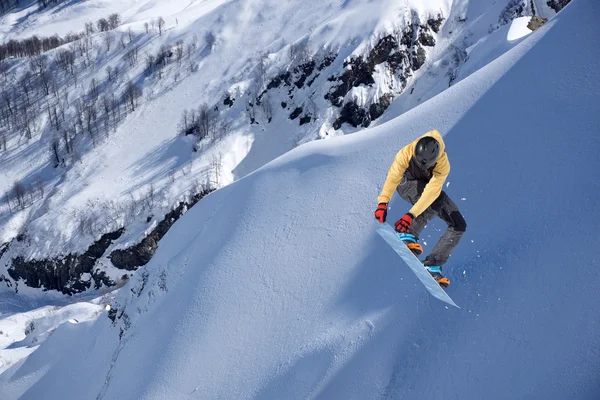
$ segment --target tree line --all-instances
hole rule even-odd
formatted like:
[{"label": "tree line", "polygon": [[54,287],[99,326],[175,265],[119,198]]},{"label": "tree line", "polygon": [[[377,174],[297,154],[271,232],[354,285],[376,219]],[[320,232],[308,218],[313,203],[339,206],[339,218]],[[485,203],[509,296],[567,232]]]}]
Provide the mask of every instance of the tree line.
[{"label": "tree line", "polygon": [[117,28],[122,23],[119,14],[114,13],[105,18],[100,18],[95,25],[91,22],[86,23],[84,32],[78,33],[70,33],[61,38],[58,34],[50,37],[38,37],[37,35],[21,40],[16,40],[12,39],[7,42],[0,45],[0,61],[10,58],[19,58],[36,56],[48,51],[79,40],[96,32],[106,32]]},{"label": "tree line", "polygon": [[[161,78],[172,63],[175,83],[180,73],[187,67],[193,73],[195,66],[193,54],[199,50],[197,36],[188,41],[180,40],[172,46],[163,45],[156,53],[140,53],[140,48],[131,30],[120,36],[101,30],[107,26],[103,22],[95,24],[87,23],[85,33],[72,37],[75,41],[47,54],[42,50],[26,50],[27,60],[0,60],[0,151],[7,150],[7,146],[30,141],[41,130],[54,131],[53,139],[49,141],[48,155],[53,166],[60,167],[81,159],[79,152],[87,147],[75,144],[86,136],[93,147],[108,136],[127,115],[137,109],[143,93],[141,84],[127,71],[136,67],[140,62],[144,63],[143,75]],[[206,138],[202,145],[219,140],[231,130],[231,121],[220,119],[217,110],[204,105],[195,110],[185,111],[181,128],[185,133],[197,136],[199,142]],[[16,182],[5,194],[5,199],[12,212],[28,207],[36,199],[43,198],[43,186],[37,179],[34,183]],[[85,89],[81,82],[82,77],[89,76],[103,45],[108,53],[112,49],[106,42],[107,35],[117,39],[123,48],[122,57],[124,63],[106,66],[104,76],[94,73],[87,82]],[[39,48],[40,41],[29,41],[25,47]],[[118,18],[107,18],[109,28],[119,22]],[[211,32],[207,41],[207,46],[214,46],[214,36]],[[160,17],[157,21],[159,34],[163,24]],[[12,68],[17,62],[22,66],[18,69]],[[101,35],[91,36],[99,30]]]},{"label": "tree line", "polygon": [[[0,0],[0,15],[1,15],[13,9],[23,5],[23,0]],[[37,3],[40,9],[59,4],[63,3],[66,0],[38,0]],[[27,3],[26,6],[30,6]]]}]

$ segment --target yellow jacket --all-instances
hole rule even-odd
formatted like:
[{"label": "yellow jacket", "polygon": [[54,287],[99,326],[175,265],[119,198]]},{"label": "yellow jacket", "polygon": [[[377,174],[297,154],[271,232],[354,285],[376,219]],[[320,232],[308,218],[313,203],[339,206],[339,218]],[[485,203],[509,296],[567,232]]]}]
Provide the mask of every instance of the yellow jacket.
[{"label": "yellow jacket", "polygon": [[450,171],[450,164],[447,156],[445,152],[445,146],[441,134],[436,130],[432,130],[401,149],[397,154],[390,168],[380,196],[378,198],[378,203],[389,203],[394,191],[400,183],[409,164],[414,155],[417,142],[423,137],[430,136],[436,139],[440,145],[440,155],[433,169],[430,179],[425,188],[419,200],[413,206],[409,212],[416,217],[426,210],[438,197],[442,190],[443,185]]}]

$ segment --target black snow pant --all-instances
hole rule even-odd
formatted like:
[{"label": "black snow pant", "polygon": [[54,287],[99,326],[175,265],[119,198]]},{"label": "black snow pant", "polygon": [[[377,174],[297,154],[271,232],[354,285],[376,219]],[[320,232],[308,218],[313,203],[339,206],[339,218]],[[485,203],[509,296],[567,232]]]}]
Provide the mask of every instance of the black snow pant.
[{"label": "black snow pant", "polygon": [[[446,263],[452,252],[459,242],[466,229],[466,223],[457,206],[448,196],[443,190],[439,197],[420,215],[415,218],[411,226],[411,233],[418,237],[425,226],[436,216],[440,217],[448,226],[447,229],[424,262],[424,266],[441,266]],[[396,190],[402,198],[414,205],[420,198],[427,183],[427,181],[407,180],[405,176]]]}]

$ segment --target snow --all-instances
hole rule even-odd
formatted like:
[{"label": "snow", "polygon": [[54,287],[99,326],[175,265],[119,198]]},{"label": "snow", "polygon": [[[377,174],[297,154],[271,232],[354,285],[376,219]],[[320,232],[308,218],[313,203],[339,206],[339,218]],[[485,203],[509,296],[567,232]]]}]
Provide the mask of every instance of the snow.
[{"label": "snow", "polygon": [[[120,315],[114,324],[103,316],[93,324],[63,325],[29,358],[0,375],[1,399],[243,398],[419,398],[504,399],[509,398],[596,399],[600,385],[600,317],[595,306],[599,240],[594,222],[600,218],[597,195],[600,191],[597,94],[600,90],[600,72],[594,66],[600,57],[593,20],[600,10],[596,0],[577,0],[550,22],[480,69],[422,105],[362,133],[304,144],[204,199],[179,220],[163,240],[153,260],[120,291],[113,305]],[[373,230],[372,213],[389,164],[400,147],[434,127],[443,132],[452,168],[450,197],[470,199],[459,204],[467,222],[467,233],[444,269],[453,283],[447,292],[462,308],[450,308],[432,297]],[[408,205],[395,196],[389,218],[400,218]],[[442,227],[437,221],[426,229],[430,233]]]},{"label": "snow", "polygon": [[0,310],[0,374],[11,366],[32,353],[60,327],[66,322],[76,324],[95,320],[106,306],[100,305],[101,299],[90,302],[82,302],[66,305],[45,306],[31,311],[16,313],[12,312],[3,304]]},{"label": "snow", "polygon": [[[215,186],[223,186],[249,174],[298,145],[311,141],[355,132],[361,129],[345,125],[337,132],[332,126],[339,110],[323,99],[330,72],[340,72],[345,58],[358,54],[384,34],[403,26],[416,15],[423,21],[440,13],[446,17],[439,34],[434,34],[438,45],[427,49],[428,63],[408,79],[408,88],[379,121],[385,122],[433,97],[448,87],[448,64],[458,52],[469,56],[468,62],[457,68],[457,83],[516,45],[506,40],[507,26],[489,35],[489,25],[496,22],[505,2],[471,2],[464,0],[392,1],[311,1],[301,3],[270,0],[150,1],[124,1],[90,0],[63,3],[56,7],[40,11],[34,3],[0,17],[0,39],[5,40],[83,31],[85,23],[118,12],[124,23],[112,33],[117,38],[126,37],[130,27],[136,36],[133,43],[140,47],[140,59],[180,40],[190,43],[195,35],[198,40],[197,50],[189,60],[195,72],[189,72],[189,65],[170,64],[163,79],[145,76],[142,59],[135,68],[128,68],[123,56],[130,47],[116,44],[110,52],[105,51],[101,33],[94,34],[95,68],[82,73],[76,85],[65,84],[70,100],[82,97],[93,79],[106,82],[106,67],[119,67],[124,73],[123,82],[114,85],[118,94],[128,77],[143,84],[144,94],[138,110],[127,117],[118,127],[94,144],[82,134],[78,146],[79,157],[64,168],[53,168],[49,148],[56,135],[42,115],[39,130],[29,143],[16,138],[9,142],[9,150],[1,153],[0,194],[9,193],[15,182],[31,183],[39,178],[45,186],[45,196],[23,211],[10,212],[5,201],[0,201],[0,243],[13,243],[1,259],[3,267],[18,255],[30,260],[64,256],[70,253],[82,253],[103,234],[126,226],[126,232],[105,253],[137,243],[179,202],[188,200],[198,186],[209,181]],[[297,90],[290,101],[285,89],[273,92],[267,100],[275,110],[271,124],[258,109],[258,124],[249,125],[246,110],[257,64],[264,62],[268,78],[291,66],[290,46],[305,43],[311,56],[329,49],[340,53],[330,70],[324,71],[311,87]],[[177,126],[183,110],[194,108],[203,103],[220,106],[220,116],[232,120],[232,133],[221,141],[201,144],[199,152],[193,153],[194,139],[180,136]],[[375,85],[353,88],[347,97],[355,97],[360,104],[401,89],[400,82],[386,74],[383,64],[376,67]],[[315,120],[302,126],[287,117],[298,106],[315,109]],[[145,34],[144,24],[160,16],[166,19],[166,27],[161,37],[156,30]],[[96,265],[114,281],[123,274],[104,257]],[[157,194],[151,207],[135,207],[152,190]],[[18,59],[13,71],[17,77],[26,70],[27,62]],[[229,110],[222,102],[227,92],[237,100]],[[217,40],[211,49],[206,48],[205,37],[211,32]],[[83,230],[85,216],[93,220],[93,229]],[[26,242],[15,242],[15,238],[24,232]],[[214,171],[215,161],[220,161],[218,180]],[[287,109],[280,108],[281,101],[288,102]],[[467,22],[458,21],[464,13]]]},{"label": "snow", "polygon": [[515,41],[524,37],[532,32],[527,26],[532,17],[520,17],[512,21],[507,35],[507,40],[510,42]]},{"label": "snow", "polygon": [[[3,265],[18,255],[28,259],[41,259],[83,252],[102,234],[127,225],[127,232],[110,250],[139,242],[155,222],[181,201],[187,200],[198,184],[216,180],[210,166],[216,158],[222,161],[217,186],[224,186],[252,172],[301,143],[323,137],[344,134],[330,129],[334,118],[321,95],[307,89],[295,95],[288,108],[304,105],[315,97],[316,107],[324,112],[315,122],[299,127],[278,104],[287,98],[283,92],[269,99],[277,112],[270,125],[261,114],[259,124],[249,125],[245,110],[254,69],[258,63],[268,59],[269,77],[289,66],[290,44],[306,43],[311,55],[330,49],[341,52],[334,66],[340,67],[344,59],[411,15],[411,9],[424,17],[449,12],[453,2],[448,0],[406,1],[399,5],[395,0],[345,2],[313,0],[303,3],[300,11],[297,3],[272,0],[148,1],[125,1],[90,0],[63,3],[43,11],[34,3],[0,17],[0,39],[5,40],[84,31],[84,24],[116,12],[121,15],[123,24],[111,33],[118,39],[110,52],[105,50],[100,33],[93,35],[95,67],[81,74],[76,85],[65,85],[71,99],[82,97],[93,80],[106,82],[106,67],[119,67],[125,76],[115,89],[118,94],[128,78],[142,82],[144,92],[140,107],[113,131],[93,144],[87,138],[78,143],[79,159],[64,168],[52,168],[49,147],[56,134],[41,118],[36,136],[26,144],[15,138],[9,142],[9,150],[1,153],[0,194],[8,193],[15,182],[41,180],[45,187],[45,197],[21,212],[10,212],[5,202],[0,202],[0,243],[7,243],[25,231],[32,242],[14,243],[3,258]],[[180,135],[177,128],[183,110],[194,108],[203,103],[221,106],[221,115],[233,121],[232,133],[222,141],[203,145],[200,152],[192,153],[193,141]],[[161,45],[172,46],[180,39],[190,43],[195,35],[198,41],[198,50],[189,60],[195,72],[189,72],[189,65],[178,66],[174,63],[166,70],[164,79],[148,78],[143,74],[145,54],[156,54]],[[140,61],[135,68],[128,68],[122,57],[131,45],[121,48],[118,38],[126,37],[129,27],[135,34],[134,43],[140,47]],[[157,194],[156,205],[128,216],[120,211],[128,208],[133,199],[142,199],[151,187]],[[160,37],[156,29],[145,35],[144,24],[160,16],[166,19],[165,31]],[[93,216],[95,232],[81,233],[80,216]],[[230,111],[223,109],[222,101],[226,92],[239,95]],[[25,71],[27,63],[18,59],[14,71],[17,77]],[[217,40],[212,49],[206,48],[205,37],[211,32]],[[325,86],[328,76],[324,74],[314,83],[314,88]],[[149,216],[154,216],[151,223],[144,223]]]}]

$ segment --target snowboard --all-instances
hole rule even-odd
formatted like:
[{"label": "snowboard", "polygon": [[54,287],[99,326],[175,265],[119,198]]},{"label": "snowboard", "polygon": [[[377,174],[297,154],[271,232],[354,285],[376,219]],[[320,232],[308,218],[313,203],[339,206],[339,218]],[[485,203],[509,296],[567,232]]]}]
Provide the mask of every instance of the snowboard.
[{"label": "snowboard", "polygon": [[449,296],[445,291],[434,279],[418,259],[399,238],[397,233],[393,227],[386,223],[381,224],[375,220],[376,229],[377,233],[381,236],[404,261],[415,274],[431,295],[438,299],[458,308],[460,308]]}]

